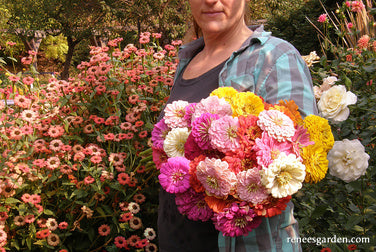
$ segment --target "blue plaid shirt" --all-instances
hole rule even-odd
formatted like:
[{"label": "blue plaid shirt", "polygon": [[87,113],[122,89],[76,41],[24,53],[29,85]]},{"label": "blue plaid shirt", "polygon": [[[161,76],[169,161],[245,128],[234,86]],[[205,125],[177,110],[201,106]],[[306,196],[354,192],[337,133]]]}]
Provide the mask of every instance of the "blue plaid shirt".
[{"label": "blue plaid shirt", "polygon": [[[265,32],[262,25],[255,27],[250,27],[254,32],[243,44],[240,49],[234,52],[226,62],[219,75],[219,87],[231,86],[240,91],[250,91],[263,97],[266,102],[274,104],[281,100],[294,100],[303,116],[311,114],[317,114],[317,109],[312,86],[312,82],[310,72],[304,61],[297,50],[288,42],[272,36],[270,32]],[[255,252],[266,251],[284,251],[288,252],[301,251],[301,245],[290,241],[299,236],[298,225],[293,215],[293,204],[289,202],[284,212],[280,215],[268,218],[264,218],[260,226],[251,232],[247,236],[232,238],[219,235],[218,242],[220,252],[235,252],[251,251]],[[179,54],[179,58],[180,62],[175,76],[179,76],[184,68],[190,61],[204,46],[204,40],[201,38],[181,47]]]}]

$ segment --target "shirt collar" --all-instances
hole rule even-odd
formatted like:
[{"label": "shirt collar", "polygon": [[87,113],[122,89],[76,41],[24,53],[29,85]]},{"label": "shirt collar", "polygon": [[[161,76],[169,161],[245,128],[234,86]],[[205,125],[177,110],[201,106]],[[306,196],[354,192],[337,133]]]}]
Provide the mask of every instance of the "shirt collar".
[{"label": "shirt collar", "polygon": [[[264,45],[271,35],[271,32],[268,32],[264,31],[264,26],[262,25],[255,25],[253,26],[249,26],[249,27],[253,32],[252,34],[242,45],[235,53],[238,53],[244,50],[248,47],[256,43],[260,43],[260,45]],[[179,52],[179,58],[182,59],[189,59],[194,57],[198,52],[199,51],[203,49],[204,45],[204,41],[202,37],[199,38],[187,44],[180,47]]]}]

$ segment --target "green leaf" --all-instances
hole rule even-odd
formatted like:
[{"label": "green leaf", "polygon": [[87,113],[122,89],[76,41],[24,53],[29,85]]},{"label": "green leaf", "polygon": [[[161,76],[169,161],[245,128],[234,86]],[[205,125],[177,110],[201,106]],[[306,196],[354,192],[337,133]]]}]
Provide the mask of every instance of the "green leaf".
[{"label": "green leaf", "polygon": [[348,230],[352,229],[362,220],[362,216],[355,214],[349,217],[347,222],[344,227]]},{"label": "green leaf", "polygon": [[5,204],[14,204],[22,202],[21,201],[17,199],[13,198],[8,198],[5,200]]},{"label": "green leaf", "polygon": [[44,214],[53,216],[54,214],[54,212],[48,209],[45,209],[43,212]]}]

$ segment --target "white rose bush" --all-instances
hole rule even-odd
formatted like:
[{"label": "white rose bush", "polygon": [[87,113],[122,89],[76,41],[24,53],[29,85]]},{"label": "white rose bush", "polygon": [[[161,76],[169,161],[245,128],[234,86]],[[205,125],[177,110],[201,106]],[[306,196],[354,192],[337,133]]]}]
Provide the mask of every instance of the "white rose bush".
[{"label": "white rose bush", "polygon": [[[345,1],[338,4],[338,10],[331,12],[325,12],[329,17],[314,24],[320,29],[333,28],[331,35],[319,33],[323,41],[323,48],[320,59],[310,66],[314,87],[314,92],[318,107],[319,115],[327,119],[330,123],[335,140],[333,147],[328,153],[329,173],[320,183],[313,185],[304,185],[295,201],[296,213],[302,237],[359,237],[366,240],[350,243],[336,243],[324,242],[316,248],[312,248],[312,244],[302,244],[304,251],[359,251],[375,251],[376,245],[376,122],[376,34],[375,18],[372,4],[368,1]],[[332,34],[337,34],[335,40]]]}]

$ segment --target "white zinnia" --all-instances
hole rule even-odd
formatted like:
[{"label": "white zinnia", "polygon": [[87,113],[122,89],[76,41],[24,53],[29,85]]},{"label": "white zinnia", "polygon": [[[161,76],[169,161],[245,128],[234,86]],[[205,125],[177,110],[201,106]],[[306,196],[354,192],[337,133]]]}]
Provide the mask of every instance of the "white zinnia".
[{"label": "white zinnia", "polygon": [[294,154],[285,155],[285,153],[281,153],[278,158],[273,161],[269,166],[264,168],[260,171],[262,184],[267,188],[273,197],[277,198],[281,198],[286,197],[295,193],[302,187],[302,183],[305,177],[305,167]]},{"label": "white zinnia", "polygon": [[336,122],[340,122],[346,120],[350,112],[347,106],[356,103],[357,99],[356,95],[351,92],[346,90],[345,86],[341,85],[336,85],[323,92],[320,99],[318,103],[318,108],[321,116],[331,121]]},{"label": "white zinnia", "polygon": [[329,172],[330,174],[339,178],[346,182],[350,182],[355,180],[364,175],[368,166],[368,161],[370,157],[365,151],[364,147],[358,139],[351,140],[345,139],[342,141],[335,141],[333,148],[329,152],[327,157],[329,161]]},{"label": "white zinnia", "polygon": [[163,148],[168,157],[183,157],[184,155],[184,146],[190,132],[189,132],[188,128],[173,128],[167,135],[164,141]]}]

